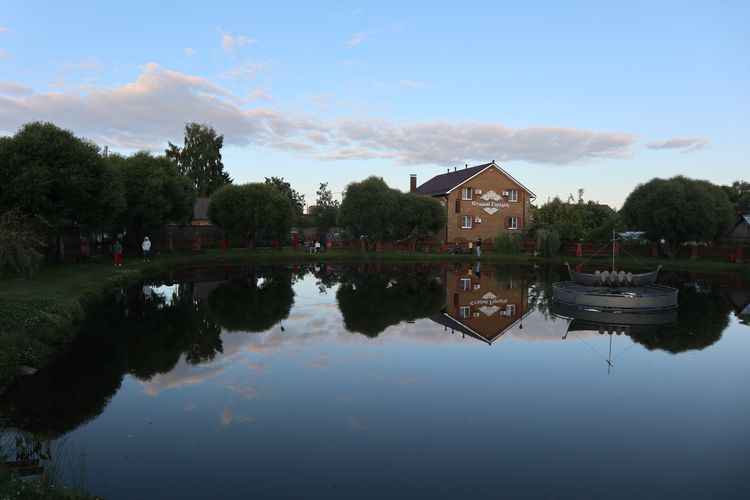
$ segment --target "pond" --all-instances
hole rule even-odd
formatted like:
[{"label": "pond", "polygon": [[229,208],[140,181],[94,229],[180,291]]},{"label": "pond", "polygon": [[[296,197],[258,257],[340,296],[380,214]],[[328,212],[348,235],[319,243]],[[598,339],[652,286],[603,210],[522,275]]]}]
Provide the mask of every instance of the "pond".
[{"label": "pond", "polygon": [[462,264],[377,264],[207,268],[159,275],[137,287],[118,291],[90,310],[79,340],[50,367],[23,381],[0,398],[5,459],[32,475],[45,471],[61,483],[112,499],[155,498],[472,498],[746,498],[750,484],[750,282],[739,276],[709,276],[675,272],[662,275],[663,282],[680,288],[680,309],[674,317],[655,318],[635,327],[555,315],[551,307],[551,283],[560,279],[558,268]]}]

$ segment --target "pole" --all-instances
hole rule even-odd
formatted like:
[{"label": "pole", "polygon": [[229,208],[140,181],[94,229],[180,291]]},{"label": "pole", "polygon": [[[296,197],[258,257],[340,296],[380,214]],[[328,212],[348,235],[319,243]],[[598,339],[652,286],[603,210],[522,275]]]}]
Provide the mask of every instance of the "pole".
[{"label": "pole", "polygon": [[612,270],[613,274],[615,270],[615,265],[614,260],[615,262],[615,230],[613,227],[612,234]]}]

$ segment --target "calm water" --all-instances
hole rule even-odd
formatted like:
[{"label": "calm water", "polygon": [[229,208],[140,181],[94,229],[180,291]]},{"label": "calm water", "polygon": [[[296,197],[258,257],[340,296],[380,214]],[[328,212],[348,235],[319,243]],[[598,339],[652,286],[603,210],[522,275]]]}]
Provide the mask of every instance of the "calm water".
[{"label": "calm water", "polygon": [[157,277],[137,288],[119,291],[91,311],[80,340],[50,368],[25,381],[0,400],[5,459],[28,458],[65,483],[112,499],[161,498],[750,498],[750,282],[737,276],[711,277],[677,273],[663,276],[664,282],[681,287],[678,317],[653,318],[654,325],[628,327],[553,316],[549,302],[551,282],[559,280],[558,270],[485,265],[481,267],[397,265],[201,269]]}]

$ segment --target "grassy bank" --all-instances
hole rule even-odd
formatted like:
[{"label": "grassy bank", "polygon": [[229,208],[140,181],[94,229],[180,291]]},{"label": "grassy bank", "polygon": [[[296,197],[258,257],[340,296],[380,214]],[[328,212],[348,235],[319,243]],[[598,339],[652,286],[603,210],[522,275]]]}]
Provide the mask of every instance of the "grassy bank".
[{"label": "grassy bank", "polygon": [[[62,265],[44,267],[31,278],[6,277],[0,280],[0,388],[14,379],[19,364],[38,368],[44,366],[59,349],[75,338],[77,325],[84,317],[86,305],[118,287],[133,284],[145,277],[164,271],[199,266],[284,262],[352,262],[375,261],[431,262],[450,261],[472,262],[478,259],[474,256],[411,252],[335,252],[313,255],[303,252],[261,250],[249,251],[236,249],[227,251],[211,250],[195,253],[159,255],[147,263],[137,259],[125,259],[122,267],[115,268],[109,259],[96,259],[83,263],[67,263]],[[617,260],[617,268],[654,268],[661,263],[665,268],[709,272],[732,272],[750,274],[750,265],[703,261],[668,261],[652,259],[635,260],[623,258]],[[521,264],[538,263],[561,264],[567,260],[573,265],[583,262],[584,258],[564,257],[541,259],[523,255],[508,256],[485,252],[481,262]],[[611,265],[608,258],[587,260],[587,264],[604,269]]]}]

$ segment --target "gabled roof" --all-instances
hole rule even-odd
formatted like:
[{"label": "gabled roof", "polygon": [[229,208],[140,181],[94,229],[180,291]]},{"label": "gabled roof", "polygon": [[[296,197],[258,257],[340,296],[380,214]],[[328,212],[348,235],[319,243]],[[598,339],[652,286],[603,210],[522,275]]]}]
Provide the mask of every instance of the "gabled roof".
[{"label": "gabled roof", "polygon": [[443,174],[438,175],[429,180],[417,188],[417,193],[421,194],[434,196],[449,193],[469,180],[490,168],[496,168],[517,184],[534,198],[537,196],[500,167],[494,162],[488,163],[468,168],[460,169]]}]

